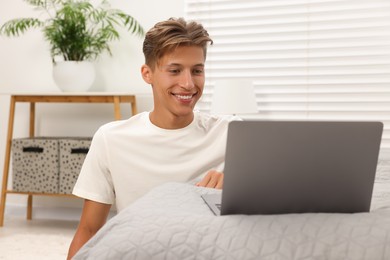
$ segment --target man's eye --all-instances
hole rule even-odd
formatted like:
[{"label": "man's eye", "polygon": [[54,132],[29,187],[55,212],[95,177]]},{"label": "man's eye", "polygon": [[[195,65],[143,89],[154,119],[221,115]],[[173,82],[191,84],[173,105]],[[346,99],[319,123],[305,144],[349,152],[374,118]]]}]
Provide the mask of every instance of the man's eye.
[{"label": "man's eye", "polygon": [[181,72],[180,71],[179,69],[173,69],[168,71],[173,74],[177,74]]},{"label": "man's eye", "polygon": [[203,71],[205,70],[201,69],[196,69],[192,72],[197,75],[202,74],[203,74]]}]

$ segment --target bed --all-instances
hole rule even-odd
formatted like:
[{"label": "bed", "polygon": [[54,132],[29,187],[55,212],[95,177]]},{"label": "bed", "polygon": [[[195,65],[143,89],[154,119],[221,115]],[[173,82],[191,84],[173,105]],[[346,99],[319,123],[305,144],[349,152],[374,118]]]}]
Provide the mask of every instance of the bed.
[{"label": "bed", "polygon": [[242,215],[214,216],[200,196],[202,194],[218,193],[218,190],[197,187],[191,184],[167,183],[152,190],[146,195],[111,219],[78,253],[73,259],[133,259],[154,260],[165,259],[169,260],[204,259],[233,259],[237,260],[254,259],[367,259],[371,260],[382,259],[390,259],[390,208],[379,205],[369,213],[345,214],[322,214],[254,215],[250,216]]}]

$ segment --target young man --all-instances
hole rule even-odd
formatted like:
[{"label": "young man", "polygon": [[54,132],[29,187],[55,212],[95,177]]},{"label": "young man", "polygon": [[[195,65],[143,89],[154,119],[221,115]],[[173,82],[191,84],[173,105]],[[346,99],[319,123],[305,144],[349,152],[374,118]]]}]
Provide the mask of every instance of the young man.
[{"label": "young man", "polygon": [[201,24],[194,22],[186,22],[183,18],[171,19],[157,24],[147,32],[143,46],[145,62],[141,69],[142,78],[152,87],[154,102],[154,110],[135,115],[127,120],[112,122],[101,127],[95,134],[89,151],[74,189],[74,194],[85,199],[81,220],[69,250],[69,259],[105,224],[111,205],[115,202],[119,211],[154,187],[168,181],[185,182],[199,178],[198,186],[222,189],[223,175],[220,171],[223,167],[228,122],[234,119],[230,117],[218,117],[192,111],[202,94],[205,81],[205,64],[207,45],[213,42]]}]

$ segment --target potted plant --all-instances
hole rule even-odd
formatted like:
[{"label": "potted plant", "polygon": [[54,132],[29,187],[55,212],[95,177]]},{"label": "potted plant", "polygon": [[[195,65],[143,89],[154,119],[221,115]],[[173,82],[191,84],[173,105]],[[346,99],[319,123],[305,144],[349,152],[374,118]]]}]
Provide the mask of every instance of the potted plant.
[{"label": "potted plant", "polygon": [[[49,43],[51,47],[50,51],[53,64],[53,75],[56,82],[63,90],[78,91],[84,84],[87,90],[93,82],[94,78],[94,70],[92,62],[98,58],[102,53],[107,52],[112,55],[109,43],[114,40],[119,40],[120,38],[118,27],[126,28],[130,33],[141,36],[145,34],[143,28],[136,19],[120,10],[111,8],[107,0],[104,0],[96,7],[87,0],[24,0],[38,10],[43,11],[46,17],[45,19],[35,18],[19,18],[8,21],[1,26],[0,31],[0,35],[13,36],[18,36],[30,29],[37,28],[42,29],[45,38]],[[75,79],[75,75],[70,76],[65,72],[69,70],[74,70],[73,67],[77,67],[74,72],[81,74],[83,83],[78,84]],[[88,71],[93,75],[87,76]],[[66,81],[61,83],[61,78]],[[71,89],[63,89],[69,87]]]}]

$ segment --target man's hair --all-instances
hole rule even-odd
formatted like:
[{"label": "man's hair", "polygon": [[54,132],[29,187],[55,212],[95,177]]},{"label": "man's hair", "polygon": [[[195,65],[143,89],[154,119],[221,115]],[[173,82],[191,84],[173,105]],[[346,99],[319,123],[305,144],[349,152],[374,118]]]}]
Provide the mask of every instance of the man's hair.
[{"label": "man's hair", "polygon": [[143,45],[143,51],[145,58],[145,63],[153,69],[161,57],[172,51],[179,46],[197,46],[203,48],[204,56],[206,59],[207,43],[213,44],[213,42],[208,33],[201,24],[194,21],[187,22],[182,18],[170,18],[169,20],[163,21],[158,23],[147,32],[145,38]]}]

